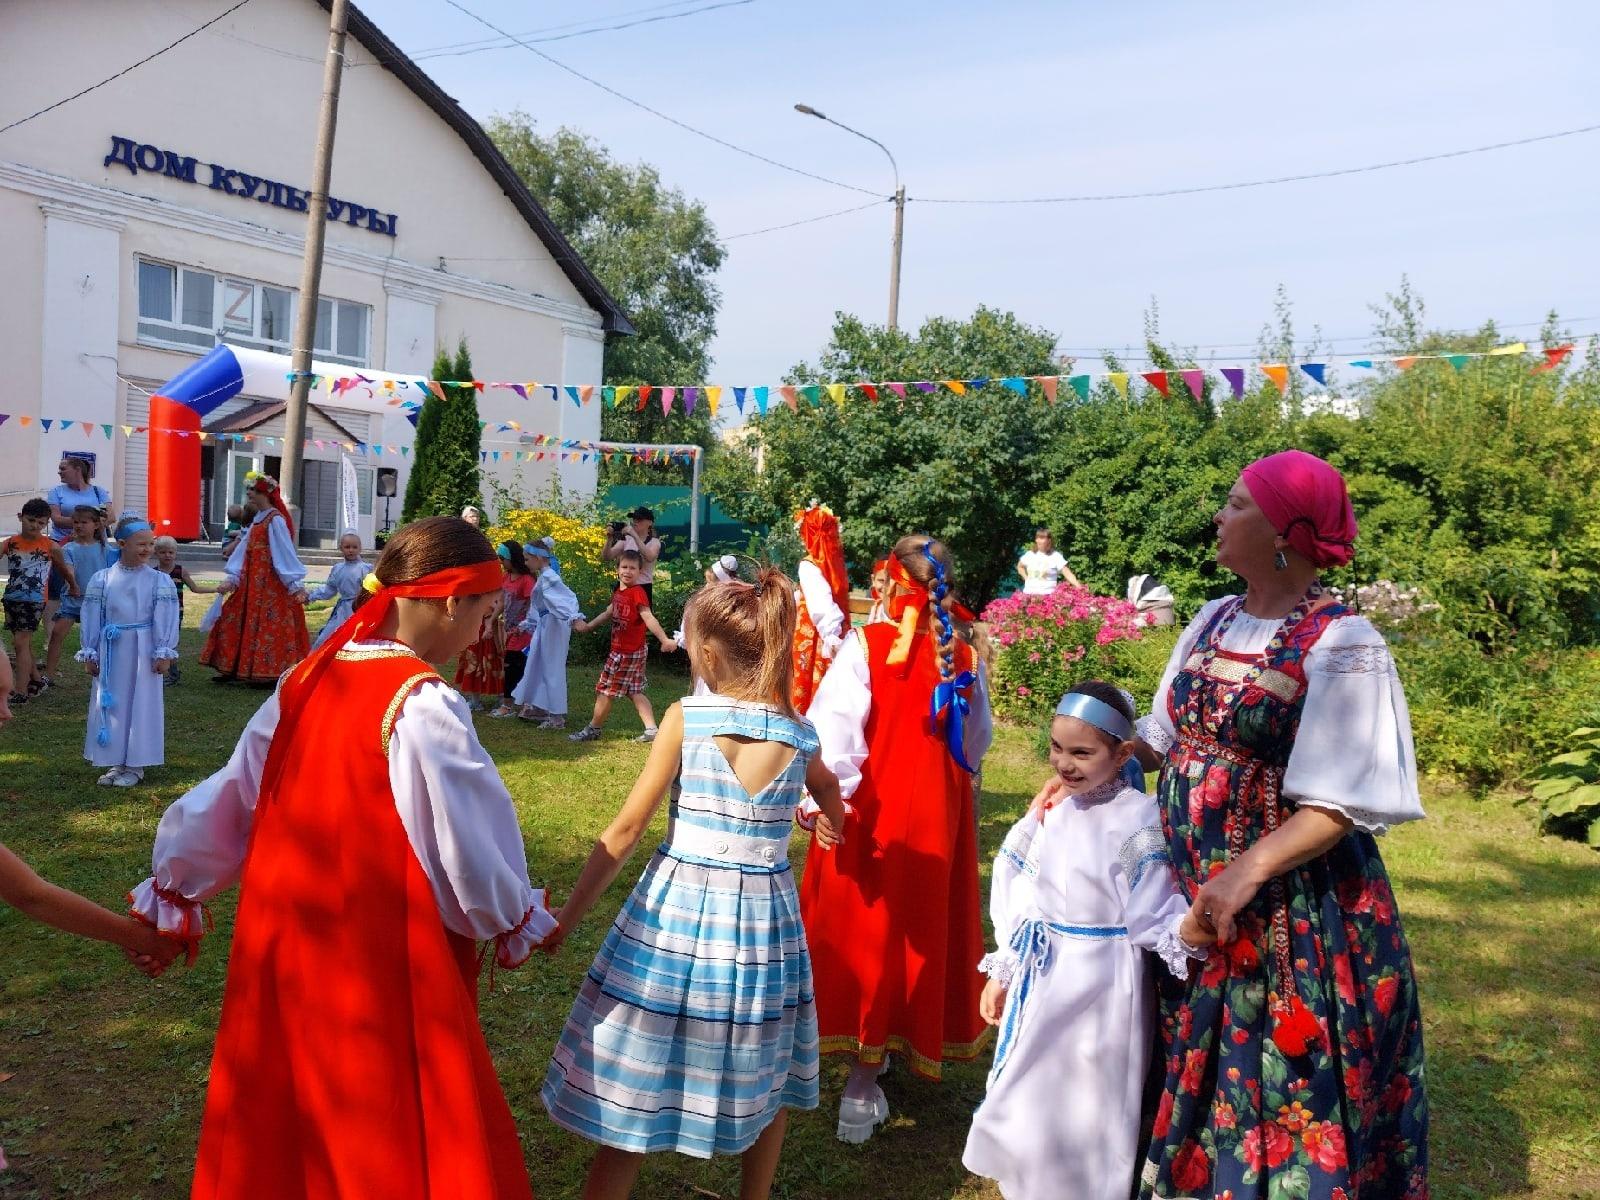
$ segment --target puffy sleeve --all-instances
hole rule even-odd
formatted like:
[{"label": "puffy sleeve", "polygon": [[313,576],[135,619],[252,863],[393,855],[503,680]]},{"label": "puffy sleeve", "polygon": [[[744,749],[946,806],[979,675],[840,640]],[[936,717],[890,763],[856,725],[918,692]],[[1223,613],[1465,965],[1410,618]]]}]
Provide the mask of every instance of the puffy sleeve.
[{"label": "puffy sleeve", "polygon": [[1176,737],[1169,713],[1168,700],[1174,680],[1193,649],[1199,636],[1220,606],[1232,598],[1226,597],[1207,603],[1181,634],[1162,676],[1152,701],[1149,713],[1137,722],[1137,734],[1156,752],[1164,755],[1171,747]]},{"label": "puffy sleeve", "polygon": [[838,651],[841,638],[848,628],[848,619],[837,603],[820,569],[808,559],[802,559],[798,565],[797,578],[802,597],[812,621],[823,640],[824,657],[832,658]]},{"label": "puffy sleeve", "polygon": [[179,657],[178,648],[181,623],[181,611],[177,589],[171,577],[158,571],[154,573],[154,597],[152,621],[153,647],[152,658],[156,660],[174,660]]},{"label": "puffy sleeve", "polygon": [[495,939],[497,963],[507,968],[520,966],[557,925],[547,908],[544,890],[530,886],[523,842],[513,803],[490,757],[480,743],[462,696],[440,682],[425,683],[405,701],[390,741],[389,763],[397,810],[420,865],[429,880],[446,927],[476,940]]},{"label": "puffy sleeve", "polygon": [[228,581],[236,587],[243,574],[250,530],[247,525],[237,536],[224,568],[224,572]]},{"label": "puffy sleeve", "polygon": [[1036,911],[1034,895],[1037,872],[1036,859],[1032,853],[1032,843],[1043,829],[1038,813],[1030,810],[1008,833],[996,857],[991,875],[990,910],[997,946],[995,951],[984,956],[976,969],[1008,988],[1020,961],[1020,955],[1011,945],[1017,927]]},{"label": "puffy sleeve", "polygon": [[1188,946],[1178,934],[1179,927],[1191,904],[1183,895],[1169,856],[1166,842],[1158,825],[1150,824],[1138,829],[1121,844],[1117,856],[1117,866],[1124,890],[1125,919],[1129,940],[1133,945],[1155,952],[1169,971],[1180,979],[1187,979],[1189,959],[1206,959],[1207,950]]},{"label": "puffy sleeve", "polygon": [[1393,659],[1381,635],[1365,618],[1352,616],[1334,620],[1306,657],[1307,690],[1298,731],[1285,772],[1282,794],[1298,805],[1309,805],[1341,813],[1363,829],[1379,835],[1393,825],[1423,818],[1409,710]]},{"label": "puffy sleeve", "polygon": [[852,635],[844,640],[832,665],[823,677],[806,715],[818,732],[822,762],[838,777],[842,796],[847,798],[853,795],[861,780],[861,768],[867,757],[866,727],[872,701],[869,669],[861,637]]},{"label": "puffy sleeve", "polygon": [[249,841],[260,781],[280,710],[276,691],[249,721],[227,764],[171,805],[158,824],[153,853],[153,874],[129,894],[132,914],[164,932],[194,943],[205,931],[203,904],[238,881]]},{"label": "puffy sleeve", "polygon": [[75,661],[98,664],[101,633],[105,619],[105,599],[107,568],[94,574],[85,588],[80,611],[80,649],[75,655]]},{"label": "puffy sleeve", "polygon": [[[544,609],[562,621],[570,622],[579,618],[582,614],[575,594],[559,575],[547,570],[542,574],[536,590],[541,596]],[[546,579],[550,580],[549,586],[545,584]]]},{"label": "puffy sleeve", "polygon": [[306,568],[299,560],[286,524],[281,517],[275,517],[267,521],[269,546],[271,551],[273,569],[286,589],[292,593],[302,589]]},{"label": "puffy sleeve", "polygon": [[967,762],[981,771],[982,760],[993,740],[993,723],[986,668],[980,659],[975,668],[976,679],[969,697],[970,710],[963,731],[963,747]]}]

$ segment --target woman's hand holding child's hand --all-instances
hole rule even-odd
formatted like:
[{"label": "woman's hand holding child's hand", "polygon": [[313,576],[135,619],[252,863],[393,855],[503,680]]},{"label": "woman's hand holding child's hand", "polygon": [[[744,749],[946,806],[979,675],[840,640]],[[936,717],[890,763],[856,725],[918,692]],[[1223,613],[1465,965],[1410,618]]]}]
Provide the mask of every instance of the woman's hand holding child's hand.
[{"label": "woman's hand holding child's hand", "polygon": [[980,1015],[985,1022],[992,1026],[998,1026],[1004,1009],[1007,993],[1007,989],[996,980],[991,977],[985,984],[980,999]]},{"label": "woman's hand holding child's hand", "polygon": [[817,843],[826,850],[843,843],[843,831],[834,825],[832,821],[823,813],[819,813],[815,819],[814,832]]},{"label": "woman's hand holding child's hand", "polygon": [[1190,910],[1183,918],[1179,928],[1179,937],[1190,946],[1195,948],[1210,947],[1218,941],[1216,931],[1204,917],[1196,905],[1192,905]]},{"label": "woman's hand holding child's hand", "polygon": [[161,935],[157,930],[129,916],[130,929],[124,947],[124,955],[133,966],[148,977],[155,978],[161,976],[184,948],[178,939]]}]

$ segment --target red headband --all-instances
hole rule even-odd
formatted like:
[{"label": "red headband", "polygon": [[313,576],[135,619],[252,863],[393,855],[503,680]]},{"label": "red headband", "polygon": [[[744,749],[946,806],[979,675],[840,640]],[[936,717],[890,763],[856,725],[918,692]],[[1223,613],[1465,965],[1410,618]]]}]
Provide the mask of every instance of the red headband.
[{"label": "red headband", "polygon": [[314,688],[347,642],[369,639],[386,622],[396,598],[433,599],[499,592],[505,576],[496,557],[471,565],[448,568],[405,583],[381,586],[321,647],[288,673],[279,686],[280,715],[263,772],[259,803],[264,804],[283,767],[283,762],[304,705],[303,699]]}]

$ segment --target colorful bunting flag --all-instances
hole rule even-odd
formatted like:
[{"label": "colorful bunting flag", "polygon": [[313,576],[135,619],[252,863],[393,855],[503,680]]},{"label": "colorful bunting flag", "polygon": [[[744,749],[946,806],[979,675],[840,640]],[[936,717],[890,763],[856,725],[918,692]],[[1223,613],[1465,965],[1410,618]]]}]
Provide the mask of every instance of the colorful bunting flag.
[{"label": "colorful bunting flag", "polygon": [[1228,383],[1234,398],[1241,398],[1244,391],[1244,380],[1245,372],[1243,368],[1233,367],[1224,367],[1220,372]]},{"label": "colorful bunting flag", "polygon": [[1262,364],[1261,369],[1274,384],[1282,394],[1286,393],[1288,380],[1288,366],[1284,364]]},{"label": "colorful bunting flag", "polygon": [[1020,377],[1013,376],[1004,378],[1000,381],[1002,386],[1020,395],[1027,395],[1027,381]]},{"label": "colorful bunting flag", "polygon": [[1128,390],[1129,374],[1124,372],[1110,372],[1108,377],[1119,394],[1125,402],[1128,398]]},{"label": "colorful bunting flag", "polygon": [[753,394],[760,416],[766,416],[769,397],[769,388],[765,386],[758,386],[753,389]]},{"label": "colorful bunting flag", "polygon": [[879,399],[879,392],[876,384],[869,382],[860,382],[856,384],[857,388],[865,394],[870,401],[877,402]]},{"label": "colorful bunting flag", "polygon": [[742,414],[744,410],[747,389],[746,387],[734,386],[732,389],[737,411]]},{"label": "colorful bunting flag", "polygon": [[698,389],[692,386],[684,388],[684,410],[686,415],[692,415],[698,400]]},{"label": "colorful bunting flag", "polygon": [[1057,400],[1059,377],[1051,376],[1044,376],[1039,379],[1041,387],[1049,403],[1054,404]]},{"label": "colorful bunting flag", "polygon": [[1553,369],[1573,353],[1575,347],[1572,343],[1542,350],[1546,360],[1532,368],[1532,373],[1541,373]]},{"label": "colorful bunting flag", "polygon": [[[1068,383],[1081,401],[1086,402],[1089,397],[1091,378],[1087,373],[1074,375],[1068,378]],[[1126,399],[1126,376],[1123,376],[1119,389]],[[1114,385],[1117,380],[1113,379]]]},{"label": "colorful bunting flag", "polygon": [[590,403],[593,397],[595,389],[594,385],[584,385],[579,387],[579,393],[581,405],[586,405]]},{"label": "colorful bunting flag", "polygon": [[707,402],[713,421],[716,419],[721,395],[723,388],[719,386],[708,386],[704,389]]},{"label": "colorful bunting flag", "polygon": [[1394,363],[1401,371],[1406,370],[1413,366],[1418,360],[1418,356],[1404,356],[1393,359]]},{"label": "colorful bunting flag", "polygon": [[1140,377],[1149,385],[1154,388],[1164,397],[1170,397],[1170,387],[1166,371],[1143,372]]},{"label": "colorful bunting flag", "polygon": [[1487,352],[1488,356],[1519,355],[1526,353],[1527,349],[1526,343],[1519,342],[1493,349]]},{"label": "colorful bunting flag", "polygon": [[965,395],[968,387],[964,381],[951,379],[942,381],[943,386],[956,395]]},{"label": "colorful bunting flag", "polygon": [[821,389],[820,385],[813,384],[804,386],[799,388],[799,394],[805,397],[809,404],[814,408],[820,406],[820,401]]},{"label": "colorful bunting flag", "polygon": [[1352,360],[1349,366],[1369,369],[1373,369],[1373,361],[1368,359]]},{"label": "colorful bunting flag", "polygon": [[780,386],[779,391],[781,396],[785,402],[792,411],[798,411],[797,398],[797,389],[793,386]]},{"label": "colorful bunting flag", "polygon": [[1466,365],[1470,357],[1466,354],[1450,354],[1445,356],[1446,361],[1456,370],[1459,371]]},{"label": "colorful bunting flag", "polygon": [[640,385],[638,389],[639,398],[636,410],[641,411],[645,408],[650,395],[653,389],[653,385]]},{"label": "colorful bunting flag", "polygon": [[1326,386],[1325,375],[1326,364],[1318,362],[1309,362],[1300,364],[1302,371],[1320,385]]},{"label": "colorful bunting flag", "polygon": [[1182,378],[1196,402],[1202,402],[1204,389],[1205,373],[1203,369],[1186,369],[1179,372]]},{"label": "colorful bunting flag", "polygon": [[891,382],[887,385],[896,395],[902,401],[906,399],[906,387],[905,383],[899,382]]},{"label": "colorful bunting flag", "polygon": [[48,419],[40,418],[40,424],[47,433],[51,430],[52,424],[54,419]]},{"label": "colorful bunting flag", "polygon": [[831,384],[826,386],[826,390],[830,399],[837,405],[841,407],[844,405],[846,397],[846,385],[842,384]]}]

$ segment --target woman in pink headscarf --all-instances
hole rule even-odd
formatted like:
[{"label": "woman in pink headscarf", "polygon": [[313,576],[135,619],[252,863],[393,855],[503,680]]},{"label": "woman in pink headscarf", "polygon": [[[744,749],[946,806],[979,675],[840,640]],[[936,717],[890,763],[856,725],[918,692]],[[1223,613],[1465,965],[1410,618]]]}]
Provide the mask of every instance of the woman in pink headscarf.
[{"label": "woman in pink headscarf", "polygon": [[1158,796],[1166,853],[1220,941],[1204,968],[1163,998],[1161,1030],[1167,1069],[1141,1189],[1144,1197],[1295,1196],[1315,1200],[1424,1200],[1427,1194],[1427,1112],[1419,1005],[1410,955],[1375,838],[1395,824],[1421,817],[1408,710],[1389,652],[1376,628],[1325,593],[1318,572],[1349,563],[1358,530],[1342,476],[1327,462],[1301,451],[1285,451],[1247,466],[1217,516],[1217,562],[1244,579],[1245,592],[1207,604],[1179,641],[1141,731],[1150,765],[1160,762]]}]

